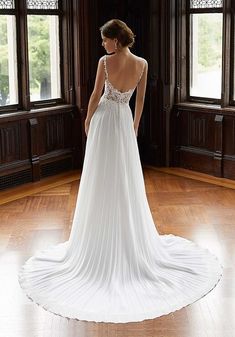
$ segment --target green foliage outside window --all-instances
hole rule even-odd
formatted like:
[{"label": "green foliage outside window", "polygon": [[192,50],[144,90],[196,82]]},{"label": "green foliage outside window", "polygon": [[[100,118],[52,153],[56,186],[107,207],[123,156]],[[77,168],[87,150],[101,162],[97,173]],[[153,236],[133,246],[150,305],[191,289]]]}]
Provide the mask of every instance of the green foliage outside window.
[{"label": "green foliage outside window", "polygon": [[29,52],[30,90],[32,94],[41,90],[41,86],[45,83],[50,83],[50,48],[49,23],[48,16],[36,15],[29,15],[28,18],[28,38]]},{"label": "green foliage outside window", "polygon": [[218,68],[221,64],[221,53],[222,33],[222,29],[221,25],[222,25],[221,15],[211,14],[204,15],[198,15],[198,50],[200,51],[198,57],[198,61],[201,71],[209,68],[212,70]]},{"label": "green foliage outside window", "polygon": [[8,51],[7,32],[6,17],[2,16],[0,16],[0,66],[0,106],[5,104],[6,106],[9,93],[9,84],[8,65]]}]

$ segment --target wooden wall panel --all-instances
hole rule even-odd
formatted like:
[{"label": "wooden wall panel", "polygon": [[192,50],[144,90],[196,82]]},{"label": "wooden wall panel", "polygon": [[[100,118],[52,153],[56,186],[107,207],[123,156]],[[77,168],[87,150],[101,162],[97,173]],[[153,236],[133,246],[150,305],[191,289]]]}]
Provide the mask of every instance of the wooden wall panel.
[{"label": "wooden wall panel", "polygon": [[224,127],[226,131],[226,136],[224,140],[224,155],[231,156],[235,156],[235,116],[233,117],[232,115],[231,117],[227,116],[224,122]]},{"label": "wooden wall panel", "polygon": [[3,162],[5,163],[18,160],[20,159],[20,122],[16,122],[11,124],[9,123],[4,124],[0,126],[0,159],[3,164]]},{"label": "wooden wall panel", "polygon": [[75,140],[76,128],[74,121],[76,114],[72,106],[65,107],[61,108],[36,110],[32,113],[23,113],[8,115],[6,116],[2,115],[0,119],[0,189],[5,188],[25,182],[40,180],[42,177],[58,173],[64,170],[71,169],[76,166],[76,152],[79,147],[77,141]]},{"label": "wooden wall panel", "polygon": [[209,151],[213,151],[214,147],[214,118],[213,114],[205,114],[201,113],[191,112],[189,115],[188,125],[189,129],[188,136],[188,146],[196,147],[205,149]]},{"label": "wooden wall panel", "polygon": [[226,116],[224,123],[224,130],[223,149],[223,173],[224,177],[231,179],[235,179],[235,115],[233,116]]},{"label": "wooden wall panel", "polygon": [[37,118],[30,118],[28,122],[29,122],[29,137],[30,149],[30,153],[32,168],[32,173],[33,181],[36,181],[40,179],[40,165],[39,150],[39,146],[40,142],[39,141],[38,126],[38,122]]},{"label": "wooden wall panel", "polygon": [[182,106],[178,105],[175,110],[175,117],[176,133],[174,151],[174,166],[178,166],[202,172],[220,177],[235,179],[235,115],[225,109],[209,110],[205,108],[195,107],[190,109],[190,105],[182,104]]},{"label": "wooden wall panel", "polygon": [[214,115],[200,112],[191,111],[188,109],[176,109],[176,118],[177,142],[175,147],[177,162],[176,160],[175,165],[184,167],[189,169],[198,170],[202,172],[213,174],[214,170],[213,164],[214,158]]}]

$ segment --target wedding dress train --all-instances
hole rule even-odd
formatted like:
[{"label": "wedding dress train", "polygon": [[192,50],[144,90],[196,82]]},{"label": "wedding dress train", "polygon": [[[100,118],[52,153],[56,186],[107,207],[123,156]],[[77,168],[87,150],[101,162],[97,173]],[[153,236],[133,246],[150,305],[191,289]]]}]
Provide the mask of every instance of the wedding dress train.
[{"label": "wedding dress train", "polygon": [[98,322],[131,322],[158,317],[169,313],[191,304],[205,295],[214,288],[221,278],[223,268],[217,257],[208,250],[185,238],[170,234],[161,236],[156,230],[147,199],[136,137],[133,125],[133,118],[129,103],[130,98],[135,88],[123,93],[114,88],[109,81],[106,64],[106,57],[103,58],[106,72],[105,90],[96,110],[91,119],[88,134],[83,167],[70,237],[67,241],[38,251],[21,266],[18,276],[20,285],[29,298],[47,310],[65,317]]}]

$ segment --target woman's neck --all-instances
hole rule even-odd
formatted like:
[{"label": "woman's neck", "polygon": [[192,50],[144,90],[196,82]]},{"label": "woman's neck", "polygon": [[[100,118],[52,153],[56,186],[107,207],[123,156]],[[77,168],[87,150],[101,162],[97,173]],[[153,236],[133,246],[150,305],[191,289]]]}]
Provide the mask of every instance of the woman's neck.
[{"label": "woman's neck", "polygon": [[115,54],[120,55],[129,55],[131,53],[129,47],[124,47],[120,49],[118,49],[115,53]]}]

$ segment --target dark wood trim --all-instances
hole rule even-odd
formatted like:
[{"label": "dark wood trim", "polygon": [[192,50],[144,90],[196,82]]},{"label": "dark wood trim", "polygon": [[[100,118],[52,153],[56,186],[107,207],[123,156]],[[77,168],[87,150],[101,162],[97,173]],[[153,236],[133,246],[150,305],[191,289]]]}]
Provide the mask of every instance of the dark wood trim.
[{"label": "dark wood trim", "polygon": [[183,35],[183,38],[185,38],[185,46],[186,50],[182,52],[184,52],[186,56],[186,84],[185,82],[186,88],[185,87],[186,94],[186,100],[189,101],[190,93],[190,57],[191,59],[190,50],[190,41],[191,37],[190,35],[191,31],[190,26],[190,22],[189,5],[189,1],[185,0],[182,0],[186,2],[185,7],[186,11],[185,15],[186,17],[185,21],[186,21],[185,27],[185,31]]},{"label": "dark wood trim", "polygon": [[75,67],[74,71],[75,83],[75,87],[76,103],[80,111],[87,108],[88,98],[88,92],[87,83],[89,76],[88,70],[90,65],[88,64],[89,58],[89,25],[88,21],[89,13],[88,1],[82,0],[79,2],[75,0],[73,2],[73,11],[74,33],[74,61]]},{"label": "dark wood trim", "polygon": [[224,116],[222,115],[216,115],[214,120],[215,122],[215,138],[214,143],[215,141],[214,148],[214,175],[218,177],[223,177],[223,122]]},{"label": "dark wood trim", "polygon": [[166,60],[164,64],[164,84],[166,85],[170,85],[172,81],[171,62],[172,43],[174,40],[174,36],[172,36],[172,32],[170,30],[174,22],[172,22],[174,16],[169,15],[170,12],[171,14],[172,8],[172,1],[166,0],[164,1],[165,7],[163,12],[164,14],[164,31],[166,38],[163,40],[164,44],[164,50],[165,60]]},{"label": "dark wood trim", "polygon": [[235,55],[234,57],[235,49],[235,6],[235,2],[230,0],[231,2],[231,12],[230,16],[231,24],[230,45],[230,61],[231,59],[230,66],[231,71],[230,74],[230,100],[229,104],[234,106],[235,104]]},{"label": "dark wood trim", "polygon": [[28,50],[27,27],[27,21],[26,4],[26,0],[21,0],[23,1],[16,2],[17,16],[16,14],[17,22],[17,36],[18,50],[20,62],[18,64],[20,65],[19,74],[20,78],[19,79],[19,88],[22,88],[19,91],[19,107],[25,110],[30,110],[30,99],[29,76],[29,72],[28,61],[29,63],[28,54]]},{"label": "dark wood trim", "polygon": [[36,118],[39,116],[56,115],[54,114],[63,113],[69,110],[69,112],[74,111],[75,107],[72,105],[63,105],[59,106],[48,107],[37,109],[33,109],[29,111],[20,111],[8,113],[9,114],[4,114],[0,115],[0,123],[13,121],[16,120],[25,120],[31,118]]},{"label": "dark wood trim", "polygon": [[[27,9],[27,14],[32,15],[61,15],[62,13],[63,12],[59,9]],[[63,3],[64,0],[61,2]]]},{"label": "dark wood trim", "polygon": [[195,96],[189,96],[188,98],[188,102],[198,102],[204,104],[220,104],[222,100],[214,98],[210,98]]},{"label": "dark wood trim", "polygon": [[164,1],[164,5],[162,5],[162,10],[164,14],[163,29],[162,33],[163,33],[165,37],[162,47],[164,51],[164,55],[162,55],[161,60],[165,66],[164,70],[164,74],[162,78],[164,87],[163,92],[162,129],[163,136],[161,140],[162,146],[164,150],[162,156],[162,161],[163,165],[170,166],[173,160],[173,146],[174,132],[172,129],[172,123],[171,125],[173,109],[175,98],[176,76],[176,64],[171,60],[175,60],[176,52],[176,43],[175,45],[176,37],[176,29],[175,31],[176,23],[175,17],[176,7],[176,1],[172,1]]},{"label": "dark wood trim", "polygon": [[230,58],[230,52],[231,30],[231,0],[224,0],[223,17],[223,34],[222,55],[222,82],[221,103],[221,107],[225,107],[229,105],[230,101],[230,63],[231,63]]},{"label": "dark wood trim", "polygon": [[67,104],[75,104],[74,93],[74,79],[73,56],[73,51],[74,53],[73,44],[73,13],[72,2],[69,0],[64,0],[61,4],[61,10],[63,14],[60,18],[60,27],[61,47],[60,56],[63,67],[61,67],[61,87],[62,97]]},{"label": "dark wood trim", "polygon": [[16,13],[16,9],[0,9],[0,15],[15,15]]},{"label": "dark wood trim", "polygon": [[30,108],[32,109],[48,107],[59,105],[65,104],[64,103],[64,99],[60,98],[56,99],[52,99],[37,101],[31,101],[30,104]]},{"label": "dark wood trim", "polygon": [[187,90],[186,92],[187,84],[187,66],[186,49],[187,51],[186,44],[186,0],[177,0],[176,3],[176,60],[176,80],[175,99],[175,103],[183,102],[187,100]]},{"label": "dark wood trim", "polygon": [[30,120],[29,118],[29,122],[30,142],[30,150],[32,169],[32,179],[33,181],[37,181],[40,180],[40,164],[39,153],[38,134],[38,120],[35,118],[31,118]]},{"label": "dark wood trim", "polygon": [[221,107],[220,105],[216,105],[210,104],[212,105],[202,103],[194,102],[181,102],[183,103],[179,103],[175,104],[175,107],[179,108],[182,110],[187,110],[189,109],[193,111],[202,111],[209,114],[212,113],[221,113],[224,115],[233,116],[235,113],[235,107],[231,106]]},{"label": "dark wood trim", "polygon": [[195,14],[199,14],[214,13],[221,13],[223,12],[223,8],[189,8],[189,13]]}]

